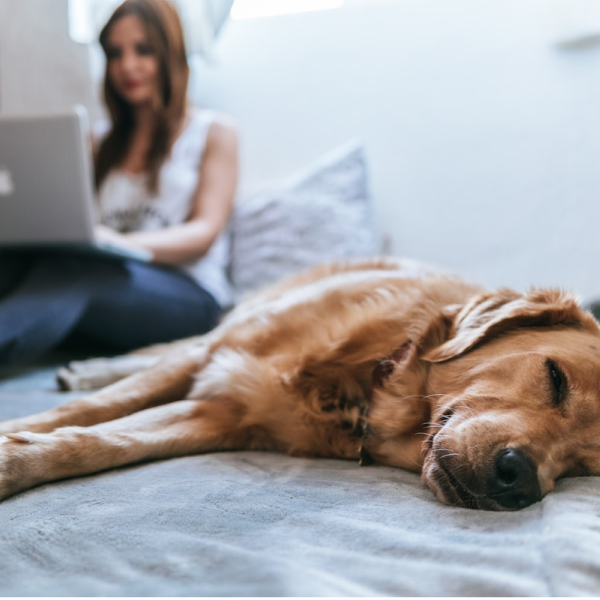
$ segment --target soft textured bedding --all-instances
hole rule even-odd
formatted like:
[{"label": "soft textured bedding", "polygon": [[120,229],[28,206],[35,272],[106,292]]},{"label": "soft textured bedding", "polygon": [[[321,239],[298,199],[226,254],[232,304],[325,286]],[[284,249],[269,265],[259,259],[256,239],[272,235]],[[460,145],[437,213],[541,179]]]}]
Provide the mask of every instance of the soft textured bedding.
[{"label": "soft textured bedding", "polygon": [[[417,475],[386,467],[360,467],[352,462],[298,459],[264,453],[239,452],[196,456],[146,464],[40,487],[0,502],[0,594],[4,596],[293,596],[363,596],[400,595],[499,596],[599,595],[600,589],[600,478],[577,478],[560,481],[555,492],[520,512],[494,513],[442,506],[421,484]],[[0,420],[15,417],[62,403],[74,395],[55,392],[51,367],[11,377],[0,382]]]}]

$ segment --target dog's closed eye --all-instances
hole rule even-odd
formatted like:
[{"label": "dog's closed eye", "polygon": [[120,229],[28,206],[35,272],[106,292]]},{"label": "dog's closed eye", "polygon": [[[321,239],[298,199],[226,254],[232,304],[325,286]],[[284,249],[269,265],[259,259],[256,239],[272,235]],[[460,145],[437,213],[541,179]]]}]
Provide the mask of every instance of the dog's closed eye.
[{"label": "dog's closed eye", "polygon": [[453,415],[454,414],[454,410],[450,408],[446,409],[448,410],[445,410],[440,419],[440,424],[444,425],[448,422]]},{"label": "dog's closed eye", "polygon": [[559,408],[564,407],[564,403],[568,394],[568,382],[563,372],[552,359],[546,359],[546,366],[551,386],[552,394],[552,406]]}]

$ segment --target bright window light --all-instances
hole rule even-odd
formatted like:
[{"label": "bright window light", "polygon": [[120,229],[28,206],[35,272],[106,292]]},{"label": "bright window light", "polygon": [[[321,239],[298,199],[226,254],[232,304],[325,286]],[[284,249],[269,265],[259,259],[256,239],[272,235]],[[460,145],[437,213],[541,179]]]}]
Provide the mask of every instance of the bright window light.
[{"label": "bright window light", "polygon": [[112,12],[122,0],[68,0],[69,32],[71,37],[74,41],[87,44],[96,41],[101,28]]},{"label": "bright window light", "polygon": [[69,30],[71,38],[76,42],[87,43],[93,38],[94,32],[89,17],[87,3],[83,0],[69,0],[68,8],[69,24]]},{"label": "bright window light", "polygon": [[258,18],[285,14],[289,14],[333,9],[340,8],[343,4],[343,0],[235,0],[230,14],[231,18],[236,20]]}]

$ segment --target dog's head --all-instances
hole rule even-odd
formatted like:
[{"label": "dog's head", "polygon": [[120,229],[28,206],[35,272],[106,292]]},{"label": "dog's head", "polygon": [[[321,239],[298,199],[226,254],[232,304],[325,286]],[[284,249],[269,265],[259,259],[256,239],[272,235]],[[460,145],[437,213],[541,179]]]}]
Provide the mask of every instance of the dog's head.
[{"label": "dog's head", "polygon": [[573,297],[562,292],[542,290],[523,295],[508,291],[481,295],[463,307],[450,308],[446,317],[449,325],[447,339],[421,357],[430,365],[426,391],[432,403],[431,421],[424,447],[423,480],[443,502],[466,507],[496,510],[514,510],[530,505],[552,490],[557,478],[572,475],[600,474],[600,328],[592,316],[580,309]]}]

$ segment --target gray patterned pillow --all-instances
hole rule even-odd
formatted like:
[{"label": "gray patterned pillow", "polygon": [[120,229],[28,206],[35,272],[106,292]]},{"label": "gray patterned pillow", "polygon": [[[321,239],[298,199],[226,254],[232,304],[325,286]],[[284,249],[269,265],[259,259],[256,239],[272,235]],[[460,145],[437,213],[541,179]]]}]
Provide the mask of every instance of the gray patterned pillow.
[{"label": "gray patterned pillow", "polygon": [[336,260],[373,255],[376,251],[371,219],[366,163],[362,144],[351,142],[327,154],[303,172],[241,201],[237,206],[232,219],[230,275],[238,299],[242,295],[290,274],[315,265]]}]

